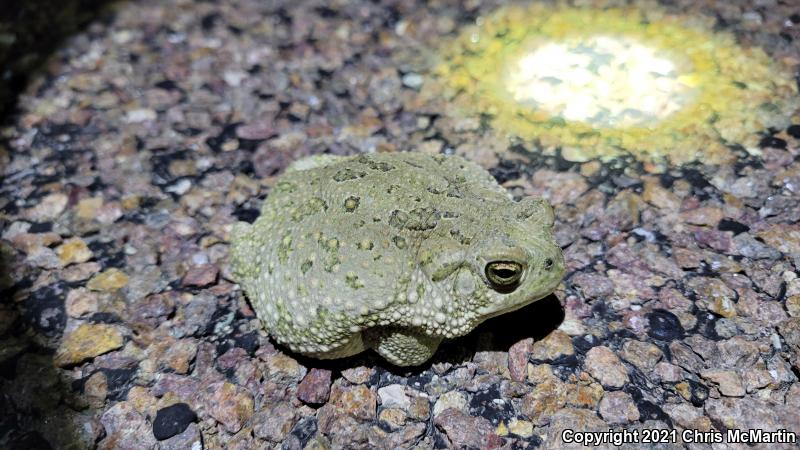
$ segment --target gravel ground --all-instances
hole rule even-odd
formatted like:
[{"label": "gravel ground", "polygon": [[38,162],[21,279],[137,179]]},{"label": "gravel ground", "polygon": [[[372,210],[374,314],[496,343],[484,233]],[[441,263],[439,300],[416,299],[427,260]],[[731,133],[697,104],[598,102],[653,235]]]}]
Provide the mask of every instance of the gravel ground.
[{"label": "gravel ground", "polygon": [[[18,100],[18,111],[0,131],[2,254],[0,328],[0,448],[240,449],[257,448],[562,448],[561,430],[670,430],[785,429],[800,432],[800,120],[786,130],[764,130],[759,158],[735,148],[736,162],[711,166],[695,163],[663,170],[631,158],[575,163],[532,146],[498,139],[484,117],[458,117],[439,97],[422,95],[432,63],[430,48],[496,5],[467,2],[298,2],[149,0],[120,4],[115,13],[68,40]],[[543,195],[555,205],[557,239],[564,248],[569,273],[554,295],[514,313],[491,320],[466,337],[443,346],[432,362],[413,370],[393,368],[372,353],[325,363],[289,354],[268,339],[228,271],[228,233],[233,221],[254,219],[277,174],[299,156],[325,152],[337,154],[404,150],[462,154],[489,169],[513,194]],[[773,1],[707,3],[684,0],[665,5],[672,12],[717,16],[720,27],[736,33],[741,43],[762,45],[773,58],[800,64],[800,9]],[[679,442],[655,448],[685,448]]]}]

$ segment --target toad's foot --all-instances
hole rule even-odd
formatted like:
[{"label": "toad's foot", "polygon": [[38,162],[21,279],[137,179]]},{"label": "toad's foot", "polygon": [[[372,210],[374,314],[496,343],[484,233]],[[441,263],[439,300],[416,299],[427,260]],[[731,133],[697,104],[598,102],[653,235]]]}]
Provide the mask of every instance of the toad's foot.
[{"label": "toad's foot", "polygon": [[421,364],[429,359],[436,351],[443,338],[427,336],[410,329],[403,329],[395,327],[379,327],[364,331],[364,339],[367,345],[393,364],[400,366],[413,366]]}]

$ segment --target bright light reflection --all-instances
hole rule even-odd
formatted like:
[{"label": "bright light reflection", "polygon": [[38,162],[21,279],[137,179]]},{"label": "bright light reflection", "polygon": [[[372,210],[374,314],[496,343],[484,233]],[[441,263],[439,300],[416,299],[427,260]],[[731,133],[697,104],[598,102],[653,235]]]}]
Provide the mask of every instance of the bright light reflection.
[{"label": "bright light reflection", "polygon": [[658,55],[656,49],[642,45],[628,38],[604,36],[592,36],[571,42],[548,42],[513,62],[506,68],[505,85],[514,100],[555,116],[559,116],[567,120],[587,123],[597,127],[626,127],[652,124],[680,110],[695,97],[690,78],[679,75],[673,62]]}]

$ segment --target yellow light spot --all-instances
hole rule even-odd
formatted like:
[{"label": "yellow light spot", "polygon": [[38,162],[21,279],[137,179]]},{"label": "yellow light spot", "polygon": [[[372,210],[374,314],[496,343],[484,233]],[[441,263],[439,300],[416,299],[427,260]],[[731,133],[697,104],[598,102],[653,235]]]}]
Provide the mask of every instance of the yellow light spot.
[{"label": "yellow light spot", "polygon": [[574,160],[605,159],[628,153],[648,161],[682,163],[702,157],[708,163],[724,162],[734,157],[728,147],[738,145],[757,153],[758,134],[768,128],[780,129],[788,126],[793,111],[800,106],[797,88],[789,70],[771,59],[761,48],[739,48],[731,34],[712,31],[712,18],[672,16],[655,7],[629,8],[548,6],[536,3],[526,6],[508,6],[475,21],[477,25],[465,28],[455,40],[442,48],[442,60],[435,70],[435,82],[426,84],[422,94],[447,98],[457,115],[468,116],[482,115],[490,119],[490,132],[502,137],[519,139],[544,149],[568,148]]}]

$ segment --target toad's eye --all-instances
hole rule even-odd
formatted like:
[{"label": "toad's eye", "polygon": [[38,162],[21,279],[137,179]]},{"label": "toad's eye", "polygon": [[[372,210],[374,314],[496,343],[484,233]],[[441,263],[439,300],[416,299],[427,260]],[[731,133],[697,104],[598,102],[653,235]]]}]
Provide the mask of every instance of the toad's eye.
[{"label": "toad's eye", "polygon": [[551,258],[546,258],[544,261],[544,267],[543,267],[545,271],[549,271],[552,269],[554,262]]},{"label": "toad's eye", "polygon": [[488,263],[485,269],[486,276],[493,289],[502,293],[509,293],[516,289],[519,284],[523,274],[523,268],[521,264],[511,261],[495,261]]}]

